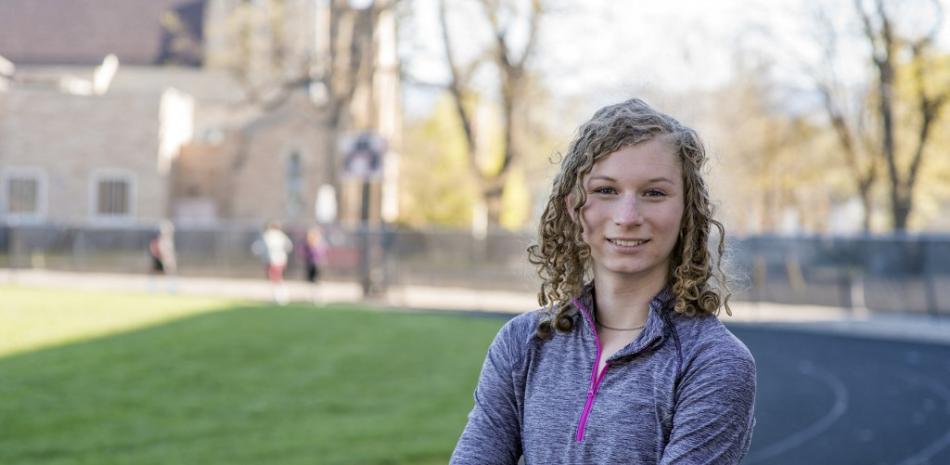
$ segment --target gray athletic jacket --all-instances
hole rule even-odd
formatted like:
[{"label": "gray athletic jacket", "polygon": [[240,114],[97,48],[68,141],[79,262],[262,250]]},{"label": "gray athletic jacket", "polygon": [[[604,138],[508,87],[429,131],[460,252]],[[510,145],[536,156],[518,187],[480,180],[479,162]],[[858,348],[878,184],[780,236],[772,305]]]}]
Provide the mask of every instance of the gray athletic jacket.
[{"label": "gray athletic jacket", "polygon": [[635,341],[612,356],[598,380],[594,373],[602,353],[591,315],[592,290],[589,286],[571,306],[575,327],[570,333],[555,332],[546,342],[534,335],[541,310],[514,317],[501,329],[488,350],[474,395],[475,403],[451,459],[451,464],[516,464],[522,455],[526,465],[569,464],[738,464],[748,450],[754,426],[755,362],[750,352],[714,315],[689,317],[673,312],[670,292],[661,292],[651,303],[646,326]]}]

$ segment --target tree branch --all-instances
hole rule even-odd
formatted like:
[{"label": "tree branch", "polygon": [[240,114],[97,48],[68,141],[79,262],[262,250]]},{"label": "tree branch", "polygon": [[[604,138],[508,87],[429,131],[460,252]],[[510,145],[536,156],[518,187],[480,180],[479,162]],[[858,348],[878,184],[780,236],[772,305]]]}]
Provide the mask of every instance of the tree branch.
[{"label": "tree branch", "polygon": [[531,0],[531,7],[529,15],[529,23],[528,38],[521,57],[516,62],[516,66],[523,71],[527,60],[533,53],[537,43],[538,31],[540,27],[540,19],[543,13],[541,0]]},{"label": "tree branch", "polygon": [[448,90],[452,96],[457,114],[460,120],[465,138],[470,167],[478,177],[479,181],[483,182],[484,177],[476,159],[476,142],[470,116],[464,105],[464,96],[460,79],[460,71],[455,61],[448,24],[446,0],[439,0],[439,19],[444,46],[447,65],[451,75]]}]

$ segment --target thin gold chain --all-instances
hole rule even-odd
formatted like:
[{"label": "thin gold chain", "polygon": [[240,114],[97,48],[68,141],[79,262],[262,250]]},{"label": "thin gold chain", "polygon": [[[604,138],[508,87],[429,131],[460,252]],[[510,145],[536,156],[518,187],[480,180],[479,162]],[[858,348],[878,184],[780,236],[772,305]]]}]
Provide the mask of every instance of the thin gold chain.
[{"label": "thin gold chain", "polygon": [[646,324],[631,328],[617,328],[609,326],[606,325],[601,322],[597,322],[597,324],[606,329],[608,329],[616,331],[633,331],[641,329],[645,327],[645,325]]},{"label": "thin gold chain", "polygon": [[646,322],[642,325],[631,328],[619,328],[608,326],[602,323],[599,318],[596,308],[593,314],[594,323],[606,329],[617,331],[634,331],[642,329],[646,326]]}]

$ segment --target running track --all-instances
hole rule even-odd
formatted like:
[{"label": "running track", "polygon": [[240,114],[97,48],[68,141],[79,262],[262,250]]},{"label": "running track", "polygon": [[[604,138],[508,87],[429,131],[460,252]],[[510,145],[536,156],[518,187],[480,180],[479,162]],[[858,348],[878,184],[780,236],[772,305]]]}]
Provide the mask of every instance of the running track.
[{"label": "running track", "polygon": [[757,408],[757,425],[750,450],[742,465],[950,465],[950,345],[904,342],[747,325],[729,325],[732,332],[746,344],[756,358],[758,375]]}]

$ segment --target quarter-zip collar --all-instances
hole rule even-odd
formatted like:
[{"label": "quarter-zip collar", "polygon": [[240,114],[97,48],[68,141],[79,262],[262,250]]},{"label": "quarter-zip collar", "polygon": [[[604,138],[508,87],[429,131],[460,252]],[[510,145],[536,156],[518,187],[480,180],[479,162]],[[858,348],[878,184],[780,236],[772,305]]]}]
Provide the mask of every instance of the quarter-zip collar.
[{"label": "quarter-zip collar", "polygon": [[583,442],[592,409],[602,382],[607,372],[612,365],[622,362],[623,357],[630,357],[646,349],[661,344],[667,329],[667,317],[663,314],[667,309],[671,294],[665,289],[652,299],[650,303],[647,324],[635,341],[619,351],[608,359],[603,370],[597,372],[603,352],[599,336],[593,319],[594,311],[593,285],[588,285],[582,295],[572,301],[574,307],[580,311],[580,323],[585,334],[592,336],[596,349],[596,353],[591,370],[591,377],[584,404],[575,435],[575,441]]},{"label": "quarter-zip collar", "polygon": [[[668,287],[660,291],[650,302],[648,316],[645,326],[636,339],[631,343],[611,356],[609,360],[616,360],[629,357],[649,348],[660,345],[668,334],[669,307],[673,298],[672,293]],[[594,294],[594,287],[592,283],[584,287],[580,295],[573,302],[581,314],[578,322],[589,334],[596,335],[597,329],[593,322],[595,309]]]}]

